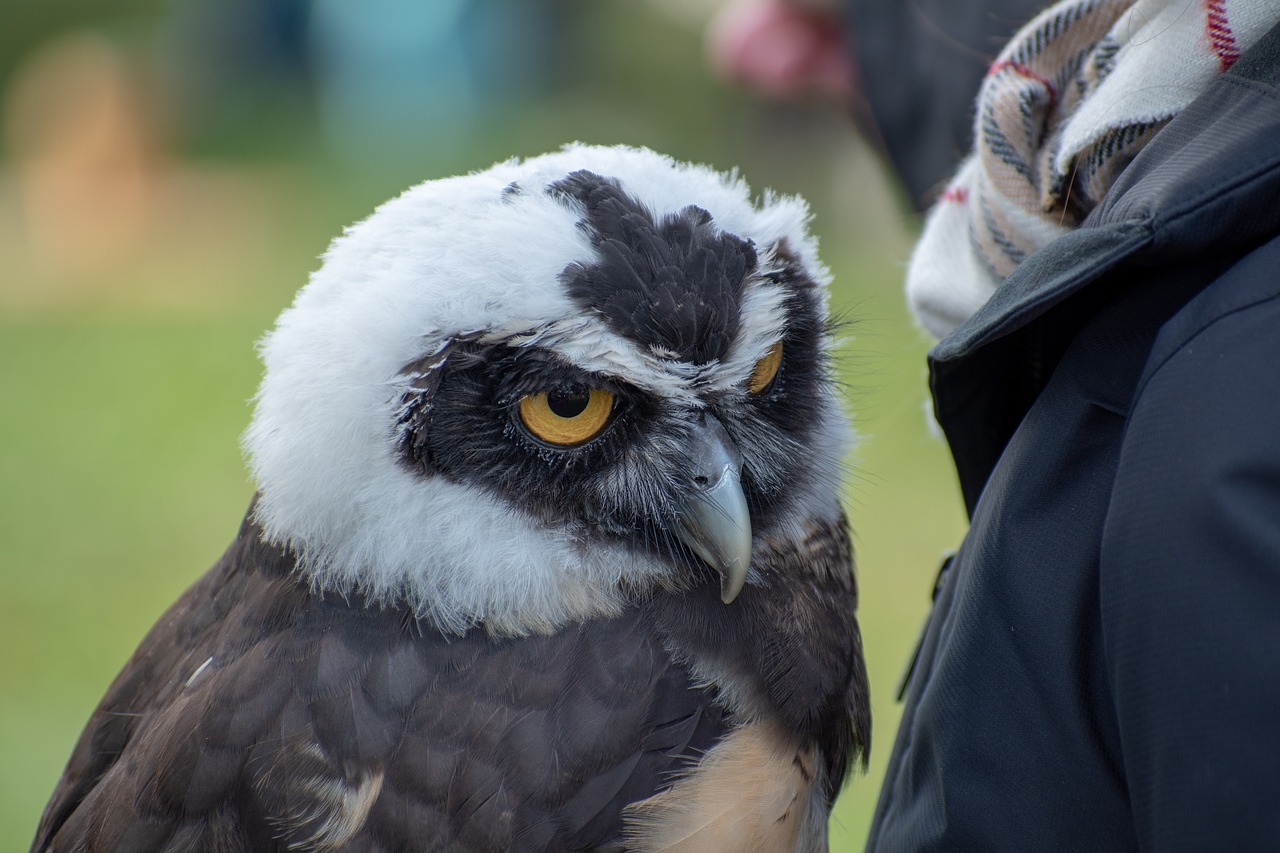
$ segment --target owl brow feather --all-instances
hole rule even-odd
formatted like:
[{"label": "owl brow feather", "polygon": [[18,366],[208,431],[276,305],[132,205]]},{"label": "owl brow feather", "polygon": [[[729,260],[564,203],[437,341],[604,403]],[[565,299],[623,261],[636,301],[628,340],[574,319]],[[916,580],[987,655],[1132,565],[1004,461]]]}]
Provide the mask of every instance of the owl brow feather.
[{"label": "owl brow feather", "polygon": [[618,180],[581,169],[550,185],[548,192],[582,211],[581,227],[598,253],[593,263],[572,262],[560,276],[571,299],[586,310],[600,316],[613,332],[646,348],[668,350],[699,366],[722,359],[737,337],[740,320],[738,310],[745,283],[758,268],[759,258],[754,242],[718,228],[709,211],[691,204],[676,212],[659,217],[642,202],[625,191]]}]

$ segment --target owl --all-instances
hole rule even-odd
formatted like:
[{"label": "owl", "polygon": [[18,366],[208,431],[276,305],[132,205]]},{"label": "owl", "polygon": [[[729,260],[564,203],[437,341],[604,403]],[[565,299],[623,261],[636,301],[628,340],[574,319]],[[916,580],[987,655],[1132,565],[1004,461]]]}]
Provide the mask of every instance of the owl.
[{"label": "owl", "polygon": [[257,490],[233,543],[219,561],[162,616],[108,690],[79,740],[39,826],[33,850],[206,851],[825,850],[829,809],[851,766],[867,754],[870,723],[847,523],[839,502],[840,464],[851,435],[833,384],[826,284],[802,200],[768,195],[756,202],[741,179],[636,148],[579,146],[412,188],[336,238],[311,278],[260,345],[265,373],[243,443]]}]

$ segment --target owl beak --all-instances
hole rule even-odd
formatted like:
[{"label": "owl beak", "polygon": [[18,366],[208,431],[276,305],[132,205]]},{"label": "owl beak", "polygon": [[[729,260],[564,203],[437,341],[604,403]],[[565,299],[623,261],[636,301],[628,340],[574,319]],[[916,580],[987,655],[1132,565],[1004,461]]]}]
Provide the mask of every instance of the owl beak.
[{"label": "owl beak", "polygon": [[675,529],[678,537],[721,575],[721,599],[726,604],[733,602],[744,586],[751,557],[752,537],[750,516],[740,479],[741,456],[721,422],[712,415],[704,414],[702,422],[691,435],[688,449],[692,488],[678,508]]}]

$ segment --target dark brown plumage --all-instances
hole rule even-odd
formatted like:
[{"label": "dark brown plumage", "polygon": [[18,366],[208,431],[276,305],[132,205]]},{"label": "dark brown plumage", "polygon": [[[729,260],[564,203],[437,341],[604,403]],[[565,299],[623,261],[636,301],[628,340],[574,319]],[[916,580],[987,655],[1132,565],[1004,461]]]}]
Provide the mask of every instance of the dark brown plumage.
[{"label": "dark brown plumage", "polygon": [[848,540],[839,530],[814,530],[799,550],[780,543],[763,558],[768,587],[746,589],[731,613],[708,584],[692,595],[660,593],[621,617],[574,626],[551,636],[494,640],[481,629],[449,638],[421,625],[410,611],[314,593],[294,573],[289,555],[260,542],[261,531],[248,519],[226,555],[160,619],[93,713],[43,818],[32,850],[464,850],[623,849],[629,804],[644,800],[674,780],[693,773],[685,798],[698,786],[697,762],[740,722],[716,704],[714,689],[696,686],[684,659],[698,659],[761,710],[759,721],[799,755],[818,748],[823,759],[810,776],[826,802],[838,791],[850,759],[864,751],[870,732],[859,636],[848,633],[855,601],[846,567]]}]

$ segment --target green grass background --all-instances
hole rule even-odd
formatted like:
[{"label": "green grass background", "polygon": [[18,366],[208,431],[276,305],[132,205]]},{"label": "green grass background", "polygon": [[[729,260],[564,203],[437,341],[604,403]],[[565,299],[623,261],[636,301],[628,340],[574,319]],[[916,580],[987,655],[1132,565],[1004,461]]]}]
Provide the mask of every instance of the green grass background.
[{"label": "green grass background", "polygon": [[112,677],[154,620],[227,547],[252,493],[238,447],[259,373],[253,344],[305,279],[328,239],[379,201],[417,180],[485,166],[510,154],[536,154],[571,139],[646,144],[682,158],[741,167],[752,185],[805,194],[813,202],[824,258],[835,274],[832,306],[852,321],[841,349],[840,376],[861,440],[850,462],[845,500],[855,532],[861,597],[860,616],[872,681],[875,737],[869,773],[854,778],[838,804],[832,829],[833,851],[861,849],[900,712],[892,697],[925,613],[938,557],[958,542],[965,525],[945,446],[926,429],[925,341],[904,310],[899,281],[913,231],[871,157],[836,111],[824,106],[763,106],[710,80],[702,68],[697,37],[642,6],[605,3],[581,6],[581,25],[596,35],[580,60],[588,70],[536,103],[516,105],[484,127],[469,146],[378,169],[351,169],[312,149],[278,142],[270,158],[242,154],[232,142],[205,153],[181,152],[176,166],[189,190],[176,194],[178,212],[201,206],[202,193],[216,187],[222,214],[157,223],[154,239],[136,259],[100,274],[53,275],[28,263],[11,162],[0,165],[0,850],[24,849],[81,727]]}]

